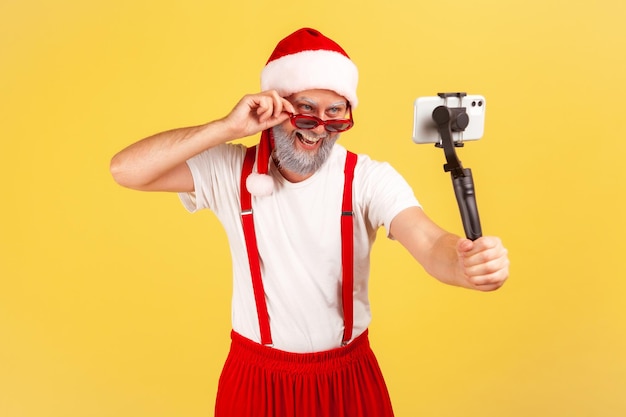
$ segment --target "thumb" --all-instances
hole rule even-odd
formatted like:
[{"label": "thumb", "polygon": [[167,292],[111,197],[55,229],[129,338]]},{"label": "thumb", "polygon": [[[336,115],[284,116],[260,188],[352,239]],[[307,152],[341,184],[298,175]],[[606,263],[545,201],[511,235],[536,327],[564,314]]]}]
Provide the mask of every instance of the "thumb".
[{"label": "thumb", "polygon": [[460,256],[470,251],[474,248],[474,243],[472,240],[464,238],[460,238],[462,239],[459,239],[456,246],[457,252]]}]

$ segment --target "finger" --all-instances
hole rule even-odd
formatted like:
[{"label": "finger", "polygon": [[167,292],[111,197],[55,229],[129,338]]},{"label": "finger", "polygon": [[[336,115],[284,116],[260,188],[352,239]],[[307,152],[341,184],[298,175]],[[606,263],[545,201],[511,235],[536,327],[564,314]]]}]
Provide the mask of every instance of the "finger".
[{"label": "finger", "polygon": [[274,89],[263,93],[260,99],[260,104],[257,113],[260,122],[275,122],[270,119],[278,119],[277,123],[285,120],[288,116],[283,112],[293,110],[291,103],[279,95]]},{"label": "finger", "polygon": [[289,112],[287,113],[295,114],[296,112],[291,102],[283,98],[281,98],[282,107],[284,112]]},{"label": "finger", "polygon": [[491,275],[487,275],[478,277],[473,277],[468,280],[472,287],[478,290],[483,291],[489,291],[494,290],[500,288],[504,284],[506,280],[506,276],[499,276],[496,274]]},{"label": "finger", "polygon": [[503,281],[502,283],[490,284],[478,285],[474,286],[475,289],[479,291],[486,292],[494,291],[502,287],[504,283]]},{"label": "finger", "polygon": [[272,106],[272,112],[271,117],[276,119],[280,119],[281,122],[287,119],[289,113],[294,114],[295,110],[292,104],[286,99],[282,97],[275,91],[271,91],[270,94],[273,101]]},{"label": "finger", "polygon": [[271,100],[272,100],[272,117],[276,118],[280,116],[283,111],[284,103],[284,99],[279,95],[277,91],[273,90],[269,92]]},{"label": "finger", "polygon": [[472,267],[466,268],[465,272],[468,280],[471,284],[477,288],[488,286],[500,287],[508,278],[509,274],[509,262],[507,257],[503,259],[497,259],[490,262]]},{"label": "finger", "polygon": [[257,98],[255,105],[256,107],[255,112],[260,122],[263,122],[270,118],[273,112],[273,101],[267,97],[262,96]]},{"label": "finger", "polygon": [[488,261],[475,264],[464,264],[464,270],[465,274],[469,277],[477,277],[488,276],[499,273],[500,271],[504,271],[508,270],[509,263],[508,258],[504,257],[497,257],[499,258],[492,259]]},{"label": "finger", "polygon": [[497,252],[489,251],[481,252],[466,258],[462,260],[464,272],[468,277],[481,277],[499,273],[499,271],[504,271],[508,276],[509,261],[506,249]]},{"label": "finger", "polygon": [[474,242],[469,239],[463,238],[461,238],[457,243],[457,251],[460,255],[464,255],[470,252],[474,247]]},{"label": "finger", "polygon": [[489,260],[507,256],[507,250],[503,247],[499,238],[491,237],[487,237],[481,238],[473,242],[474,245],[471,250],[463,253],[463,260],[466,265],[474,265],[489,261]]},{"label": "finger", "polygon": [[474,241],[475,245],[475,250],[478,251],[496,248],[502,246],[501,240],[499,238],[491,236],[484,236]]}]

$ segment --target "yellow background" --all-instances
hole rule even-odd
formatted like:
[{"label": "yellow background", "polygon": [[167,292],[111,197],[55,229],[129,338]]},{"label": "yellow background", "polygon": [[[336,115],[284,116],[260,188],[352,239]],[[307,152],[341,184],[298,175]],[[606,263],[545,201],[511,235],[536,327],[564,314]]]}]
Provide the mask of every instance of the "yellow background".
[{"label": "yellow background", "polygon": [[448,174],[442,171],[443,151],[411,142],[413,99],[443,91],[463,91],[488,97],[485,138],[458,151],[465,166],[473,168],[484,232],[501,236],[511,253],[511,279],[500,292],[485,294],[448,287],[428,278],[400,246],[381,237],[373,253],[372,299],[373,307],[372,342],[386,376],[397,416],[477,417],[554,416],[626,416],[626,270],[624,266],[626,111],[626,3],[620,0],[558,0],[320,1],[315,2],[253,1],[3,0],[0,4],[0,177],[3,185],[0,224],[0,417],[66,417],[211,416],[216,384],[229,344],[230,259],[224,234],[212,213],[186,214],[175,195],[131,192],[114,184],[107,170],[110,157],[121,148],[156,131],[213,120],[226,114],[243,94],[257,91],[260,70],[278,40],[300,26],[312,26],[340,42],[360,68],[359,107],[355,113],[356,127],[340,139],[346,147],[392,163],[410,182],[430,215],[445,228],[463,233]]}]

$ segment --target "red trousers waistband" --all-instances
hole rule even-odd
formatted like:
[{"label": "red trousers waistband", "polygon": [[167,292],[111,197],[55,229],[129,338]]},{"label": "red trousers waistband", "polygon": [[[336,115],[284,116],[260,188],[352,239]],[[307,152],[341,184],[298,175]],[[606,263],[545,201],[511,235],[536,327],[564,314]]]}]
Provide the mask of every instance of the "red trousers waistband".
[{"label": "red trousers waistband", "polygon": [[393,413],[390,398],[381,371],[369,344],[367,331],[346,346],[322,352],[308,353],[294,353],[282,351],[256,343],[234,332],[230,335],[232,339],[231,349],[220,378],[216,402],[215,417],[318,417],[322,416],[343,417],[392,417]]},{"label": "red trousers waistband", "polygon": [[367,330],[345,346],[325,351],[310,353],[300,353],[288,352],[259,344],[233,331],[231,333],[231,352],[247,358],[262,362],[264,367],[276,370],[290,371],[296,369],[298,373],[315,372],[326,370],[332,371],[356,360],[363,355],[371,352]]}]

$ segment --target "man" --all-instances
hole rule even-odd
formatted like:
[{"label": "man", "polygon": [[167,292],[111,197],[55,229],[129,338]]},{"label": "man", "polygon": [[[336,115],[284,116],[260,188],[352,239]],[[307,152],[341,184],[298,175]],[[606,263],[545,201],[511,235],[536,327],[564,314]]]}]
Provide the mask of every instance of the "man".
[{"label": "man", "polygon": [[[483,237],[472,242],[442,230],[426,216],[406,181],[389,164],[377,162],[362,154],[358,157],[336,143],[340,134],[353,126],[352,112],[358,105],[356,90],[358,73],[355,65],[339,45],[314,29],[303,28],[281,40],[261,73],[261,93],[245,95],[226,117],[202,125],[163,132],[137,142],[113,157],[110,170],[118,184],[139,190],[178,192],[187,210],[212,209],[226,229],[233,259],[232,345],[219,382],[215,416],[316,416],[393,416],[387,389],[367,338],[370,313],[367,291],[369,275],[369,255],[378,227],[385,226],[390,237],[399,241],[432,276],[447,284],[485,291],[498,289],[508,277],[508,253],[497,237]],[[250,149],[228,142],[261,132],[260,145]]]}]

